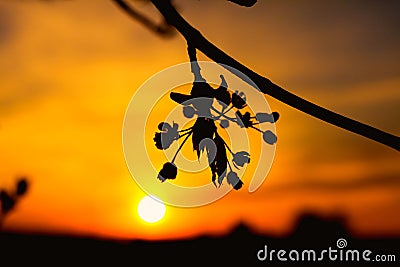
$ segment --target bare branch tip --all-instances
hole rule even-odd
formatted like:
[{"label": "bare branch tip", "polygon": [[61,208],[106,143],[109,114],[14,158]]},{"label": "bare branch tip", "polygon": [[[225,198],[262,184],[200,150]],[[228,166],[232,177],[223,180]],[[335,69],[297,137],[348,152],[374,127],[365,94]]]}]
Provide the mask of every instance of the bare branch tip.
[{"label": "bare branch tip", "polygon": [[228,0],[228,1],[244,7],[250,7],[254,6],[257,2],[257,0]]}]

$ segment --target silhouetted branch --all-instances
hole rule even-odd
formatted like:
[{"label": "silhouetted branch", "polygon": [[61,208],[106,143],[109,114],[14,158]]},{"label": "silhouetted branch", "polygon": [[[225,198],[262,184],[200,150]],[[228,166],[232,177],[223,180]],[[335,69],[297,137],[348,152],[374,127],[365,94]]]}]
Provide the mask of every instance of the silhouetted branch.
[{"label": "silhouetted branch", "polygon": [[167,23],[175,27],[178,31],[186,40],[192,46],[201,51],[212,60],[216,62],[235,69],[248,76],[256,85],[260,91],[294,108],[321,120],[360,135],[388,146],[398,151],[400,150],[400,139],[399,137],[383,131],[331,111],[306,100],[288,91],[273,83],[268,79],[258,74],[232,58],[209,41],[196,29],[185,20],[168,0],[150,0],[164,17]]},{"label": "silhouetted branch", "polygon": [[202,76],[201,73],[201,69],[198,63],[196,52],[197,54],[196,48],[188,43],[188,49],[187,47],[190,63],[191,61],[191,71],[193,74],[195,78],[195,82],[205,82],[205,80]]},{"label": "silhouetted branch", "polygon": [[146,27],[159,35],[165,37],[169,37],[173,36],[175,32],[174,31],[172,27],[167,23],[164,21],[163,23],[159,24],[158,24],[139,12],[135,10],[132,6],[128,5],[124,0],[111,0],[115,3],[126,13],[131,17],[138,21]]}]

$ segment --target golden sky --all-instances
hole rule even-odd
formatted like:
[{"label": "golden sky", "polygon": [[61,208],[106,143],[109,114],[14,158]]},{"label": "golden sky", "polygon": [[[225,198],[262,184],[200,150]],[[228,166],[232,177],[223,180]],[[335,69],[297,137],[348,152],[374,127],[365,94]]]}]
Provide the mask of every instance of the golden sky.
[{"label": "golden sky", "polygon": [[[153,225],[142,222],[136,212],[138,201],[145,195],[132,179],[125,163],[122,147],[122,125],[126,108],[136,89],[151,76],[167,67],[187,61],[185,41],[178,35],[171,39],[162,39],[129,18],[109,1],[0,1],[0,7],[0,175],[0,187],[11,188],[17,176],[26,175],[31,183],[30,191],[4,223],[5,229],[22,231],[68,233],[109,237],[154,239],[191,237],[201,234],[225,234],[242,220],[258,232],[282,234],[290,230],[295,218],[305,210],[325,215],[339,212],[346,215],[351,230],[360,235],[400,234],[400,158],[398,152],[310,117],[266,96],[272,109],[280,112],[281,117],[277,126],[278,141],[275,159],[270,173],[260,189],[251,194],[244,190],[232,192],[213,204],[197,208],[168,207],[165,219]],[[305,98],[335,111],[394,134],[400,135],[399,113],[400,87],[400,36],[398,11],[399,5],[396,1],[343,1],[262,1],[249,10],[223,1],[176,1],[184,16],[215,44],[241,62],[285,88]],[[154,14],[148,6],[139,3],[140,8]]]}]

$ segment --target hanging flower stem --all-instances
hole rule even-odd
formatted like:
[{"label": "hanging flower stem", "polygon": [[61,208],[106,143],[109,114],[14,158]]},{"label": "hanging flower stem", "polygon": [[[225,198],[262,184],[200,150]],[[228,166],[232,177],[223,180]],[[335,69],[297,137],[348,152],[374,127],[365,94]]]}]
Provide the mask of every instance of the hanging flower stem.
[{"label": "hanging flower stem", "polygon": [[222,115],[224,115],[228,112],[234,107],[232,106],[230,106],[227,110],[223,111]]},{"label": "hanging flower stem", "polygon": [[249,126],[252,128],[262,133],[264,133],[261,129],[257,128],[252,125],[253,126]]},{"label": "hanging flower stem", "polygon": [[193,132],[194,131],[191,131],[183,135],[187,135],[183,142],[182,143],[179,147],[174,156],[171,162],[171,163],[175,163],[174,162],[178,154],[182,148],[185,143]]},{"label": "hanging flower stem", "polygon": [[229,107],[227,106],[223,106],[221,111],[220,114],[223,115],[230,111],[233,107],[234,106],[229,105]]},{"label": "hanging flower stem", "polygon": [[193,127],[192,127],[185,129],[177,131],[180,132],[186,132],[192,130]]},{"label": "hanging flower stem", "polygon": [[179,136],[176,140],[177,140],[187,135],[189,135],[193,132],[191,131],[189,132],[187,132],[180,135]]},{"label": "hanging flower stem", "polygon": [[221,115],[228,120],[236,123],[238,121],[234,118],[229,117],[224,114]]},{"label": "hanging flower stem", "polygon": [[233,118],[229,117],[225,115],[226,112],[223,113],[219,111],[212,106],[211,105],[211,109],[216,112],[217,112],[219,116],[215,118],[218,120],[221,117],[223,117],[230,121],[235,122],[236,124],[236,120]]},{"label": "hanging flower stem", "polygon": [[227,162],[230,170],[232,173],[233,170],[230,163],[229,162],[228,160]]}]

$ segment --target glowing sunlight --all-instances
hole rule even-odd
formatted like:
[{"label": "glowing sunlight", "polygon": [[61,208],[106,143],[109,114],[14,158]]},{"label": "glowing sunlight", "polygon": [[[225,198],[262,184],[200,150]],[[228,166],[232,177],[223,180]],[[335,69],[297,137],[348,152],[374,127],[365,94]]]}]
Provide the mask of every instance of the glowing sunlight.
[{"label": "glowing sunlight", "polygon": [[146,196],[141,199],[141,200],[138,205],[138,213],[141,219],[149,223],[154,223],[160,221],[164,216],[166,211],[166,207],[162,201],[158,199],[157,199],[153,196]]}]

